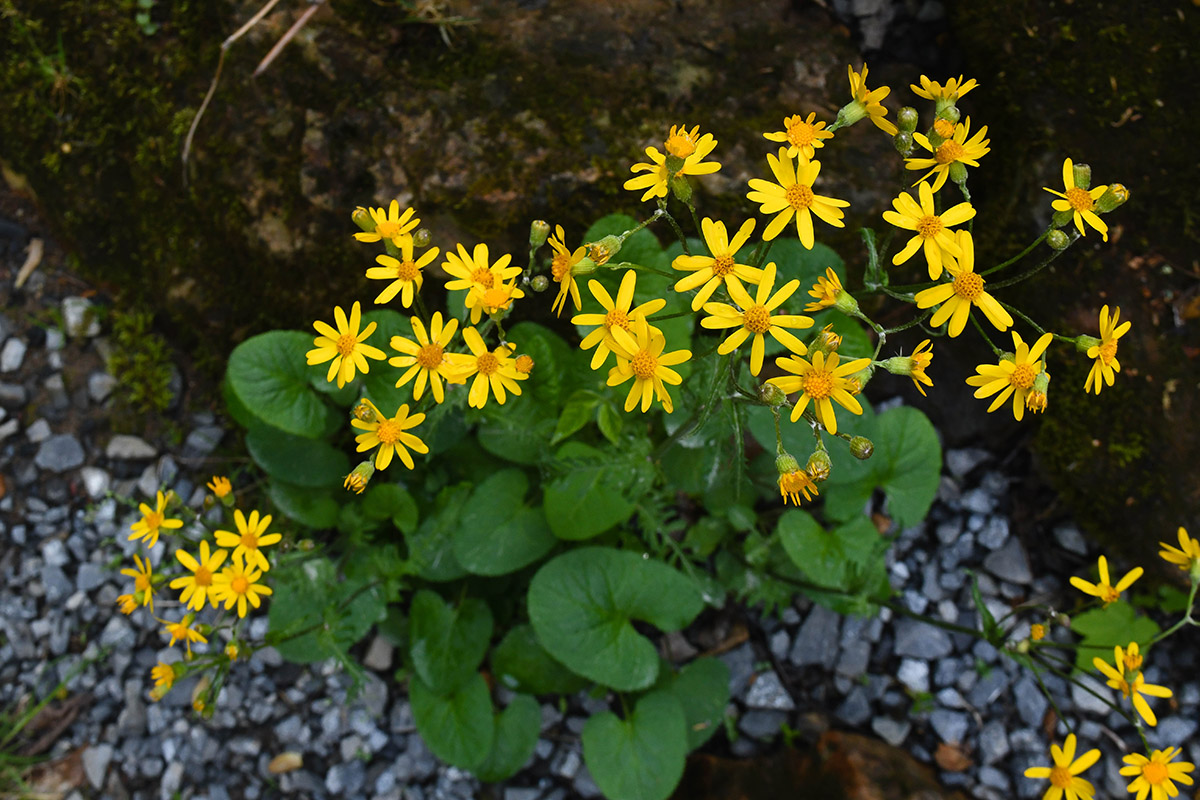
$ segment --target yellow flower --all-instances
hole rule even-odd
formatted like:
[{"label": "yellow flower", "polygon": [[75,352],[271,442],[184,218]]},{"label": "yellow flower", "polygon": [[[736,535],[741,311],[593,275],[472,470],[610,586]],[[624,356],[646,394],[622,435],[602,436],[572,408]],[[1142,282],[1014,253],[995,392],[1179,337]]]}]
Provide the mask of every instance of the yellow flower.
[{"label": "yellow flower", "polygon": [[[183,589],[179,601],[198,611],[203,608],[213,584],[213,576],[227,557],[227,551],[220,549],[210,554],[208,541],[200,541],[199,558],[195,558],[182,549],[175,550],[175,558],[193,574],[176,578],[169,583],[171,589]],[[211,601],[215,609],[216,605],[215,599]]]},{"label": "yellow flower", "polygon": [[[348,491],[352,491],[358,494],[362,494],[375,471],[375,467],[370,459],[359,463],[344,479],[344,488]],[[373,412],[371,419],[377,419]]]},{"label": "yellow flower", "polygon": [[118,609],[122,614],[129,615],[138,608],[138,602],[133,594],[126,594],[118,596],[117,601]]},{"label": "yellow flower", "polygon": [[910,84],[910,89],[917,95],[928,100],[944,102],[950,104],[955,103],[960,97],[965,96],[968,92],[977,87],[976,79],[970,79],[964,82],[961,74],[957,79],[949,77],[944,86],[921,75],[920,80],[920,86]]},{"label": "yellow flower", "polygon": [[583,245],[572,252],[564,244],[564,232],[562,226],[558,225],[553,236],[549,237],[549,243],[554,252],[551,264],[552,279],[560,284],[559,291],[552,306],[552,311],[559,316],[569,295],[576,310],[580,310],[582,302],[578,286],[572,271],[573,266],[584,258],[587,250]]},{"label": "yellow flower", "polygon": [[1102,555],[1098,559],[1099,583],[1093,584],[1076,576],[1070,577],[1070,583],[1083,593],[1099,598],[1105,607],[1119,599],[1121,593],[1130,587],[1144,572],[1143,567],[1136,567],[1125,574],[1114,587],[1110,582],[1110,577],[1106,557]]},{"label": "yellow flower", "polygon": [[[1143,695],[1162,698],[1170,698],[1174,693],[1166,687],[1145,683],[1141,669],[1129,669],[1126,660],[1126,654],[1121,646],[1115,646],[1114,651],[1114,667],[1098,656],[1093,659],[1093,666],[1107,678],[1107,685],[1122,692],[1124,696],[1130,698],[1134,708],[1148,725],[1154,726],[1158,723],[1156,717]],[[1136,643],[1131,643],[1130,648],[1136,648]]]},{"label": "yellow flower", "polygon": [[1075,759],[1076,739],[1075,734],[1068,734],[1063,750],[1056,745],[1050,746],[1054,767],[1030,767],[1025,770],[1025,777],[1039,779],[1049,778],[1051,785],[1043,796],[1043,800],[1058,800],[1065,795],[1066,800],[1092,800],[1095,789],[1090,782],[1078,776],[1095,764],[1102,752],[1098,749],[1090,750]]},{"label": "yellow flower", "polygon": [[397,244],[401,258],[398,259],[390,255],[382,254],[376,256],[376,262],[382,266],[367,268],[366,277],[373,280],[388,280],[392,281],[374,298],[374,303],[381,304],[391,301],[397,293],[401,293],[401,303],[406,308],[411,306],[415,292],[421,289],[423,282],[423,269],[437,256],[439,249],[433,246],[427,250],[417,259],[413,258],[413,240],[406,236]]},{"label": "yellow flower", "polygon": [[1100,232],[1104,241],[1107,241],[1107,226],[1094,211],[1096,202],[1108,189],[1107,185],[1095,187],[1089,190],[1076,186],[1073,169],[1073,164],[1071,158],[1065,158],[1062,172],[1065,191],[1061,192],[1043,186],[1044,190],[1061,198],[1052,202],[1052,207],[1055,211],[1072,213],[1074,222],[1081,235],[1086,235],[1084,221]]},{"label": "yellow flower", "polygon": [[1179,747],[1168,747],[1166,751],[1154,749],[1149,758],[1138,753],[1124,755],[1123,760],[1128,766],[1120,768],[1120,775],[1137,776],[1127,787],[1127,792],[1136,793],[1136,800],[1144,800],[1148,793],[1153,800],[1166,800],[1177,796],[1180,792],[1173,782],[1191,786],[1194,780],[1187,774],[1195,770],[1195,765],[1189,762],[1170,763],[1182,752]]},{"label": "yellow flower", "polygon": [[356,435],[357,448],[355,452],[366,452],[378,446],[374,463],[375,469],[384,470],[390,463],[395,454],[409,470],[414,469],[414,463],[408,449],[423,454],[428,453],[428,448],[422,440],[408,431],[423,422],[427,416],[423,413],[409,415],[409,404],[402,404],[392,418],[387,418],[371,403],[377,417],[370,421],[355,419],[351,420],[351,426],[366,432]]},{"label": "yellow flower", "polygon": [[665,307],[666,299],[656,298],[631,308],[636,288],[636,272],[631,269],[626,271],[621,281],[615,302],[600,281],[590,280],[588,284],[589,290],[605,311],[604,314],[588,313],[575,315],[571,321],[577,325],[599,325],[583,338],[580,344],[581,349],[586,350],[595,347],[590,366],[594,370],[599,370],[617,341],[627,351],[636,350],[636,344],[631,334],[633,318],[640,315],[645,319]]},{"label": "yellow flower", "polygon": [[176,677],[175,671],[173,666],[160,661],[151,671],[151,676],[154,682],[156,689],[161,689],[163,694],[172,687]]},{"label": "yellow flower", "polygon": [[772,261],[766,268],[757,289],[756,297],[752,298],[736,278],[728,283],[729,293],[741,309],[722,303],[706,303],[703,310],[709,315],[700,321],[704,328],[717,329],[737,327],[718,347],[718,354],[725,355],[731,353],[753,335],[751,354],[751,373],[757,376],[761,370],[765,349],[764,334],[768,333],[792,352],[802,355],[807,352],[807,347],[786,328],[807,328],[813,325],[812,318],[800,315],[772,315],[800,286],[799,280],[792,280],[771,296],[776,274],[776,266]]},{"label": "yellow flower", "polygon": [[265,515],[260,518],[258,510],[252,510],[248,520],[239,508],[233,512],[237,533],[217,529],[214,533],[217,544],[222,547],[233,548],[233,559],[244,559],[264,572],[270,569],[269,561],[259,548],[275,544],[283,538],[279,533],[265,533],[272,520],[272,515]]},{"label": "yellow flower", "polygon": [[765,133],[764,138],[789,145],[787,153],[789,157],[803,156],[803,160],[812,160],[815,156],[815,148],[824,147],[824,139],[830,139],[834,135],[832,131],[824,130],[826,125],[824,121],[814,123],[816,112],[808,114],[807,120],[800,115],[794,115],[784,118],[784,131]]},{"label": "yellow flower", "polygon": [[973,305],[981,310],[994,327],[1003,332],[1013,325],[1013,318],[984,288],[985,280],[974,271],[974,252],[972,234],[966,230],[955,231],[955,242],[960,252],[957,259],[957,267],[950,271],[954,280],[918,292],[915,297],[918,308],[925,309],[941,304],[929,322],[932,327],[937,327],[949,320],[948,332],[951,337],[956,337],[962,333]]},{"label": "yellow flower", "polygon": [[809,289],[808,294],[817,299],[807,304],[804,310],[811,312],[819,311],[825,308],[833,306],[837,303],[839,296],[843,294],[844,290],[839,278],[833,268],[829,267],[826,271],[826,276],[818,278],[817,283]]},{"label": "yellow flower", "polygon": [[923,249],[928,265],[929,277],[936,281],[942,273],[944,255],[959,258],[961,249],[949,228],[963,223],[973,218],[977,213],[969,202],[961,202],[940,214],[934,212],[933,191],[928,183],[921,182],[918,187],[919,203],[906,192],[902,192],[892,203],[895,210],[883,211],[883,218],[892,225],[916,232],[903,249],[893,257],[892,262],[896,266],[905,262],[919,249]]},{"label": "yellow flower", "polygon": [[224,476],[214,476],[206,485],[218,499],[223,499],[232,491],[232,487],[230,479]]},{"label": "yellow flower", "polygon": [[1114,381],[1114,373],[1120,372],[1120,364],[1117,359],[1118,339],[1130,330],[1131,322],[1127,321],[1119,325],[1120,309],[1115,307],[1110,318],[1108,305],[1103,305],[1099,315],[1100,339],[1086,350],[1087,357],[1094,360],[1085,384],[1085,393],[1094,389],[1096,394],[1100,394],[1102,383],[1112,387]]},{"label": "yellow flower", "polygon": [[666,197],[669,180],[676,175],[699,175],[715,173],[722,167],[719,162],[704,162],[704,158],[712,152],[717,142],[711,134],[699,135],[699,126],[694,126],[690,132],[683,126],[672,126],[664,145],[665,155],[652,145],[644,150],[652,163],[636,163],[631,168],[631,172],[647,174],[636,175],[625,182],[624,188],[633,191],[645,190],[641,198],[642,202],[654,197]]},{"label": "yellow flower", "polygon": [[[123,613],[129,614],[139,603],[153,611],[153,570],[148,557],[144,562],[137,553],[132,555],[137,569],[121,569],[121,574],[134,578],[135,582],[134,593],[130,595],[125,595],[118,598]],[[131,600],[133,605],[130,607]]]},{"label": "yellow flower", "polygon": [[349,320],[340,306],[335,306],[334,312],[337,329],[320,320],[313,322],[314,329],[320,334],[314,340],[315,348],[306,354],[308,365],[320,364],[332,360],[325,380],[332,382],[336,377],[338,388],[355,379],[356,369],[364,374],[369,372],[367,358],[381,360],[385,358],[385,352],[365,343],[377,326],[375,322],[371,322],[360,331],[361,311],[359,302],[354,301]]},{"label": "yellow flower", "polygon": [[895,136],[898,131],[895,125],[886,119],[887,110],[879,102],[890,93],[890,88],[882,86],[873,91],[867,90],[866,81],[868,69],[864,62],[861,74],[857,74],[852,66],[848,66],[848,72],[852,101],[840,110],[834,128],[851,125],[865,118],[869,118],[872,123],[890,136]]},{"label": "yellow flower", "polygon": [[164,631],[170,635],[169,647],[173,646],[177,639],[184,640],[188,658],[192,657],[190,646],[192,642],[207,643],[207,639],[198,631],[192,629],[191,625],[195,618],[195,613],[190,613],[178,622],[169,623],[164,620],[159,620],[164,626]]},{"label": "yellow flower", "polygon": [[512,350],[504,345],[500,345],[493,351],[488,351],[482,337],[475,328],[466,328],[462,334],[470,350],[470,354],[454,354],[450,357],[462,371],[464,381],[474,375],[468,397],[470,407],[483,408],[490,394],[494,396],[498,404],[505,404],[507,392],[518,396],[522,393],[518,382],[529,377],[517,370],[514,360],[511,356]]},{"label": "yellow flower", "polygon": [[785,504],[789,501],[796,506],[800,506],[800,496],[802,493],[805,500],[810,500],[812,495],[819,494],[816,485],[806,471],[802,469],[795,469],[779,475],[778,485]]},{"label": "yellow flower", "polygon": [[161,529],[173,530],[181,528],[184,523],[180,520],[165,517],[167,501],[162,491],[157,491],[156,496],[156,506],[153,510],[146,503],[139,503],[139,509],[143,518],[131,525],[132,533],[128,536],[128,540],[140,539],[146,542],[148,548],[153,548],[157,544]]},{"label": "yellow flower", "polygon": [[768,163],[777,183],[755,178],[749,180],[750,192],[746,195],[749,200],[760,204],[760,214],[776,215],[763,233],[764,240],[771,240],[777,237],[794,215],[800,241],[808,249],[812,249],[814,241],[812,214],[834,227],[844,227],[842,208],[851,205],[845,201],[813,193],[813,185],[819,174],[822,165],[817,161],[802,161],[794,165],[785,148],[780,148],[778,156],[767,154]]},{"label": "yellow flower", "polygon": [[353,235],[358,241],[369,242],[376,242],[382,239],[388,239],[398,247],[405,238],[411,239],[410,232],[419,225],[420,219],[413,218],[414,210],[409,208],[400,214],[398,200],[392,200],[386,215],[383,208],[368,208],[369,214],[375,225],[375,232],[358,232]]},{"label": "yellow flower", "polygon": [[407,368],[394,385],[398,388],[416,377],[413,389],[413,400],[421,400],[427,380],[437,403],[444,402],[443,378],[450,383],[462,383],[463,379],[459,370],[445,351],[458,327],[458,319],[451,318],[444,326],[441,312],[434,312],[428,334],[419,317],[413,316],[410,320],[416,341],[396,335],[391,338],[390,346],[403,354],[389,359],[388,364],[397,368]]},{"label": "yellow flower", "polygon": [[476,286],[470,289],[467,300],[467,307],[472,309],[472,317],[473,321],[484,312],[491,316],[509,308],[513,300],[524,297],[524,291],[516,287],[515,278],[508,283],[498,283],[487,290]]},{"label": "yellow flower", "polygon": [[1168,562],[1176,565],[1181,569],[1188,570],[1200,562],[1200,541],[1189,537],[1187,530],[1180,526],[1177,532],[1180,547],[1176,548],[1163,542],[1159,543],[1165,549],[1158,552],[1161,557]]},{"label": "yellow flower", "polygon": [[646,412],[655,398],[661,402],[664,410],[670,414],[673,410],[673,402],[664,384],[679,385],[683,378],[671,367],[684,363],[691,358],[690,350],[680,350],[664,353],[666,337],[657,329],[650,327],[642,315],[633,319],[633,334],[634,348],[624,348],[619,341],[614,342],[613,350],[617,357],[617,366],[610,369],[606,385],[615,386],[623,383],[633,377],[634,381],[624,404],[625,411],[632,411],[640,400],[642,412]]},{"label": "yellow flower", "polygon": [[1052,339],[1052,334],[1046,332],[1031,348],[1024,342],[1016,331],[1012,331],[1015,353],[1012,357],[1002,358],[998,364],[977,365],[977,374],[966,379],[967,384],[978,387],[973,395],[977,398],[996,397],[988,408],[990,414],[1012,396],[1013,400],[1012,409],[1017,422],[1023,419],[1027,396],[1034,384],[1036,378],[1044,369],[1044,363],[1039,359]]},{"label": "yellow flower", "polygon": [[253,566],[247,566],[241,557],[235,554],[231,564],[215,576],[213,589],[219,602],[223,602],[227,611],[236,605],[238,618],[245,618],[247,602],[255,609],[261,606],[261,596],[273,594],[273,589],[257,582],[262,576],[261,572]]},{"label": "yellow flower", "polygon": [[1033,641],[1039,641],[1045,638],[1046,634],[1046,627],[1044,624],[1036,623],[1031,626],[1030,636]]},{"label": "yellow flower", "polygon": [[704,218],[701,223],[702,233],[711,256],[689,255],[678,255],[672,263],[672,269],[693,272],[676,282],[674,288],[678,293],[698,289],[697,294],[693,297],[691,305],[693,311],[698,311],[723,281],[728,288],[737,278],[756,285],[761,279],[763,270],[736,262],[736,254],[745,244],[755,227],[755,219],[747,220],[730,241],[724,222]]},{"label": "yellow flower", "polygon": [[870,365],[871,358],[861,358],[839,365],[839,356],[835,351],[827,356],[823,352],[818,351],[813,354],[811,362],[799,356],[780,357],[775,360],[780,368],[794,375],[772,378],[767,381],[787,393],[802,392],[801,396],[792,409],[790,418],[792,422],[797,422],[811,401],[817,419],[831,435],[837,433],[837,423],[832,403],[832,399],[854,414],[861,415],[862,407],[849,390],[851,383],[849,377]]},{"label": "yellow flower", "polygon": [[935,192],[941,189],[950,173],[951,164],[958,163],[978,167],[978,159],[990,152],[990,140],[984,138],[987,132],[987,125],[983,126],[975,135],[968,140],[970,129],[970,117],[964,123],[955,125],[953,134],[935,148],[926,136],[918,132],[913,134],[914,140],[922,147],[933,154],[933,158],[905,158],[905,168],[909,170],[919,170],[930,168],[928,172],[920,178],[917,183],[927,180],[930,175],[937,174],[932,188]]},{"label": "yellow flower", "polygon": [[926,386],[933,386],[932,380],[926,375],[925,371],[930,365],[933,355],[930,339],[922,341],[910,356],[906,357],[901,355],[885,360],[881,365],[893,374],[906,375],[912,378],[915,386],[922,395],[926,394],[922,384]]},{"label": "yellow flower", "polygon": [[[487,245],[483,243],[477,244],[473,252],[469,254],[464,246],[459,242],[457,253],[447,252],[442,267],[454,279],[447,282],[445,287],[449,290],[467,290],[466,307],[471,310],[471,323],[478,324],[484,310],[478,302],[484,297],[481,293],[519,275],[523,270],[518,266],[509,266],[512,255],[506,254],[499,257],[494,264],[489,264],[489,253]],[[469,291],[477,287],[481,292]]]}]

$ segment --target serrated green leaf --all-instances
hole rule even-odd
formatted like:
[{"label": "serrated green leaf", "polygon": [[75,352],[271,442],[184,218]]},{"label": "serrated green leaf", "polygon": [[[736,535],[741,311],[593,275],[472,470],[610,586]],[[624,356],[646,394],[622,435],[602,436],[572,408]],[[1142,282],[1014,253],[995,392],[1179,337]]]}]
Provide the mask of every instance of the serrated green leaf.
[{"label": "serrated green leaf", "polygon": [[805,591],[810,597],[840,613],[851,613],[864,604],[850,596],[857,593],[869,596],[886,595],[888,586],[884,556],[886,545],[868,518],[861,515],[829,533],[806,512],[798,509],[790,509],[780,517],[777,528],[778,538],[788,556],[810,582],[829,588],[834,592]]},{"label": "serrated green leaf", "polygon": [[432,691],[445,695],[455,691],[475,674],[487,651],[493,628],[492,616],[487,604],[476,598],[466,598],[456,608],[447,605],[437,593],[427,590],[419,590],[413,598],[410,613],[410,654],[415,671]]},{"label": "serrated green leaf", "polygon": [[468,570],[478,575],[497,576],[513,572],[541,558],[555,546],[556,540],[548,525],[540,507],[531,507],[524,499],[528,486],[527,476],[519,469],[506,469],[491,475],[475,489],[461,517],[461,521],[453,536],[455,558]]},{"label": "serrated green leaf", "polygon": [[554,535],[563,540],[586,540],[628,520],[636,508],[636,498],[628,495],[634,489],[630,484],[628,470],[624,471],[601,451],[578,442],[567,442],[555,454],[561,475],[545,485],[544,504],[545,516]]},{"label": "serrated green leaf", "polygon": [[311,663],[341,654],[364,637],[373,625],[384,617],[386,606],[381,592],[361,579],[339,581],[336,568],[328,560],[321,558],[304,562],[296,568],[277,575],[269,610],[270,632],[267,639],[285,659],[298,663]]},{"label": "serrated green leaf", "polygon": [[310,378],[321,366],[307,367],[305,354],[313,348],[313,336],[296,331],[271,331],[250,338],[238,345],[230,355],[226,375],[228,385],[245,410],[266,424],[295,435],[312,438],[320,437],[330,428],[336,415],[309,383]]},{"label": "serrated green leaf", "polygon": [[609,711],[594,715],[585,724],[582,735],[584,759],[597,785],[609,800],[664,800],[671,795],[683,774],[687,749],[686,719],[678,701],[670,692],[656,691],[643,696],[628,719],[622,720]]},{"label": "serrated green leaf", "polygon": [[685,627],[703,608],[703,601],[695,585],[681,574],[662,563],[641,558],[638,554],[606,548],[582,547],[558,556],[543,566],[532,580],[527,598],[530,617],[538,639],[547,652],[577,674],[622,691],[639,690],[652,684],[658,672],[658,656],[652,643],[633,628],[632,619],[645,621],[667,632]]},{"label": "serrated green leaf", "polygon": [[522,694],[515,697],[505,710],[495,718],[495,733],[492,750],[483,763],[472,770],[476,777],[485,782],[494,782],[506,779],[520,770],[533,756],[541,726],[541,715],[539,706],[534,698]]},{"label": "serrated green leaf", "polygon": [[1083,671],[1094,671],[1093,659],[1098,656],[1111,663],[1114,647],[1118,645],[1126,649],[1131,642],[1138,642],[1143,655],[1149,649],[1150,643],[1161,628],[1149,617],[1138,615],[1131,605],[1123,600],[1119,600],[1107,606],[1086,611],[1071,617],[1071,630],[1083,637],[1076,649],[1076,667]]},{"label": "serrated green leaf", "polygon": [[452,695],[442,696],[436,693],[417,676],[410,678],[409,693],[414,719],[418,730],[429,749],[443,761],[463,769],[472,770],[484,763],[492,749],[495,731],[495,720],[486,682],[481,675],[475,674]]}]

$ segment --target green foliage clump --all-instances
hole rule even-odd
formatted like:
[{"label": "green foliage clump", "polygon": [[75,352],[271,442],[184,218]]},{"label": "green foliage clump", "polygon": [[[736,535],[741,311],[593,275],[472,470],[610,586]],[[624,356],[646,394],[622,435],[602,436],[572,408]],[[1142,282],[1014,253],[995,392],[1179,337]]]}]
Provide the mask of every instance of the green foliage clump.
[{"label": "green foliage clump", "polygon": [[114,403],[117,419],[143,417],[150,414],[160,414],[169,408],[173,396],[170,387],[172,372],[170,348],[166,340],[152,329],[153,315],[147,312],[117,310],[112,315],[111,353],[108,357],[107,369],[116,381],[114,392]]}]

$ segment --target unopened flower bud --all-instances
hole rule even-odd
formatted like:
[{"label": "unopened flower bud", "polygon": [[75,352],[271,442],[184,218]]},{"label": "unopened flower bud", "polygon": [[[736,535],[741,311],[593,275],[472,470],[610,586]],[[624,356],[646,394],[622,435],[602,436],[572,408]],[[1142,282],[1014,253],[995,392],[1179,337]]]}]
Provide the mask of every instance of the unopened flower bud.
[{"label": "unopened flower bud", "polygon": [[1026,639],[1022,639],[1014,644],[1013,648],[1017,654],[1027,654],[1030,648],[1030,640]]},{"label": "unopened flower bud", "polygon": [[1031,626],[1030,638],[1034,641],[1039,641],[1045,638],[1046,634],[1046,626],[1040,623],[1036,623]]},{"label": "unopened flower bud", "polygon": [[1044,369],[1035,376],[1033,384],[1030,390],[1026,396],[1026,407],[1034,413],[1040,413],[1044,411],[1048,402],[1048,387],[1051,379],[1049,373]]},{"label": "unopened flower bud", "polygon": [[763,383],[759,389],[759,396],[762,401],[771,407],[776,408],[783,404],[786,400],[786,393],[777,386],[771,383]]},{"label": "unopened flower bud", "polygon": [[544,275],[536,275],[530,279],[530,286],[533,291],[539,293],[545,291],[549,285],[549,279]]},{"label": "unopened flower bud", "polygon": [[968,175],[966,165],[958,161],[953,161],[949,167],[949,177],[956,184],[961,185],[966,182]]},{"label": "unopened flower bud", "polygon": [[373,406],[365,399],[360,399],[356,405],[352,408],[352,417],[366,423],[372,423],[377,421],[377,415]]},{"label": "unopened flower bud", "polygon": [[1106,191],[1096,202],[1096,208],[1099,213],[1106,213],[1110,212],[1126,202],[1129,197],[1129,192],[1123,184],[1115,183],[1109,185]]},{"label": "unopened flower bud", "polygon": [[1092,171],[1090,165],[1083,163],[1073,163],[1072,170],[1075,187],[1085,190],[1089,189],[1092,181]]},{"label": "unopened flower bud", "polygon": [[412,237],[413,245],[417,248],[424,248],[428,247],[432,239],[432,235],[429,229],[422,227],[413,232]]},{"label": "unopened flower bud", "polygon": [[929,137],[932,145],[935,136],[939,139],[939,144],[952,137],[954,132],[954,121],[939,117],[934,123]]},{"label": "unopened flower bud", "polygon": [[360,494],[364,491],[374,472],[375,468],[372,461],[368,460],[362,462],[355,467],[354,470],[345,477],[344,484],[344,489]]},{"label": "unopened flower bud", "polygon": [[[958,123],[961,118],[961,113],[956,105],[948,104],[937,109],[937,116],[939,120],[944,120],[948,122],[952,125]],[[950,138],[948,135],[944,138]]]},{"label": "unopened flower bud", "polygon": [[596,242],[587,244],[587,255],[595,265],[600,266],[608,262],[612,256],[616,254],[620,251],[622,244],[621,238],[615,235],[609,235]]},{"label": "unopened flower bud", "polygon": [[1066,249],[1070,243],[1070,239],[1068,235],[1062,231],[1057,229],[1051,231],[1047,234],[1046,241],[1047,245],[1053,249],[1059,251]]},{"label": "unopened flower bud", "polygon": [[796,458],[788,453],[784,453],[776,457],[776,465],[778,474],[783,475],[799,470],[799,464]]},{"label": "unopened flower bud", "polygon": [[571,272],[572,276],[586,275],[595,272],[599,265],[598,262],[587,256],[585,256],[571,266]]},{"label": "unopened flower bud", "polygon": [[883,360],[880,364],[885,370],[892,374],[907,376],[912,376],[913,362],[912,357],[896,356]]},{"label": "unopened flower bud", "polygon": [[833,330],[832,324],[828,324],[818,333],[810,346],[810,350],[814,350],[822,352],[827,355],[837,349],[842,344],[842,337]]},{"label": "unopened flower bud", "polygon": [[857,384],[857,390],[852,394],[860,394],[872,378],[875,370],[874,364],[869,364],[868,366],[853,375],[849,376],[851,380]]},{"label": "unopened flower bud", "polygon": [[545,244],[548,238],[551,228],[548,222],[541,220],[536,220],[531,223],[530,229],[529,240],[530,247],[538,248]]},{"label": "unopened flower bud", "polygon": [[518,372],[528,375],[533,371],[535,364],[534,358],[527,354],[520,354],[515,361],[515,366]]},{"label": "unopened flower bud", "polygon": [[1074,340],[1077,352],[1086,353],[1093,347],[1100,347],[1102,344],[1101,340],[1091,336],[1085,335],[1079,335]]},{"label": "unopened flower bud", "polygon": [[1064,628],[1070,628],[1071,624],[1070,618],[1066,613],[1056,612],[1053,617],[1055,623]]},{"label": "unopened flower bud", "polygon": [[919,121],[919,115],[916,109],[909,106],[900,109],[897,116],[897,126],[900,132],[910,133],[914,132]]},{"label": "unopened flower bud", "polygon": [[301,539],[296,545],[297,549],[303,552],[310,552],[315,549],[315,542],[311,539]]},{"label": "unopened flower bud", "polygon": [[352,220],[363,232],[375,232],[375,223],[366,208],[360,206],[355,208],[352,214]]},{"label": "unopened flower bud", "polygon": [[690,184],[685,175],[675,174],[670,181],[670,187],[672,192],[677,199],[686,204],[690,202],[692,195],[692,189]]},{"label": "unopened flower bud", "polygon": [[810,456],[806,465],[806,471],[811,479],[815,482],[822,482],[828,479],[830,474],[832,465],[831,460],[827,452],[823,448],[813,452]]},{"label": "unopened flower bud", "polygon": [[893,143],[896,150],[901,156],[907,158],[911,156],[914,148],[914,139],[911,132],[902,131],[893,136]]},{"label": "unopened flower bud", "polygon": [[870,439],[862,436],[855,436],[850,441],[850,451],[853,456],[860,460],[865,460],[872,457],[874,450],[874,446]]}]

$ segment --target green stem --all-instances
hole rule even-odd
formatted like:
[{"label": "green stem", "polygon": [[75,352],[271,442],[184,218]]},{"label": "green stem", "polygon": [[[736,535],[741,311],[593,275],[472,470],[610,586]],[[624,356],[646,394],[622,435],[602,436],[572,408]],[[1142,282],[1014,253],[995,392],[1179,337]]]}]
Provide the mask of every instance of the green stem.
[{"label": "green stem", "polygon": [[1001,356],[1003,351],[994,344],[974,314],[970,314],[970,319],[981,335],[997,357]]},{"label": "green stem", "polygon": [[[1033,276],[1050,264],[1065,251],[1065,247],[1063,250],[1055,250],[1038,264],[1023,274],[990,285],[992,290],[1003,288],[1023,281]],[[1079,238],[1078,233],[1071,234],[1071,243]]]},{"label": "green stem", "polygon": [[770,240],[765,240],[762,244],[762,249],[760,254],[757,250],[750,264],[755,267],[760,267],[765,260],[770,251],[773,246],[775,239]]},{"label": "green stem", "polygon": [[690,256],[692,254],[684,234],[674,217],[666,210],[666,199],[659,199],[659,209],[658,214],[666,218],[673,231],[677,237],[685,254]]},{"label": "green stem", "polygon": [[1050,227],[1018,254],[1002,262],[979,273],[982,276],[986,276],[1014,263],[1022,258],[1030,252],[1039,244],[1044,240],[1053,227]]}]

